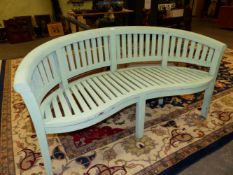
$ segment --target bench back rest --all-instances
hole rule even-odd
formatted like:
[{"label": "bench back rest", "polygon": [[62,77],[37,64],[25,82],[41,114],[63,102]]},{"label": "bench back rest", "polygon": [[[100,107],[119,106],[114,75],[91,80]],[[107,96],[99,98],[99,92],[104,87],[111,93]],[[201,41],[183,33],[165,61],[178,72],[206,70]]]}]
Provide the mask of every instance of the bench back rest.
[{"label": "bench back rest", "polygon": [[117,28],[115,33],[116,37],[116,52],[117,64],[122,64],[136,62],[157,61],[161,61],[162,66],[167,66],[168,62],[179,62],[188,63],[210,68],[210,74],[213,75],[218,71],[218,67],[220,63],[221,57],[226,46],[222,43],[218,41],[208,37],[198,34],[191,32],[180,30],[168,28],[156,27],[140,27],[128,27],[123,29],[121,28]]},{"label": "bench back rest", "polygon": [[48,42],[38,47],[29,53],[24,59],[21,63],[17,71],[15,79],[15,89],[22,92],[31,91],[36,97],[37,102],[40,103],[48,92],[58,84],[65,88],[68,84],[68,80],[74,76],[84,73],[91,70],[96,69],[103,67],[110,66],[110,32],[108,29],[105,33],[92,32],[85,33],[85,31],[81,36],[79,33],[67,35]]},{"label": "bench back rest", "polygon": [[39,103],[45,95],[46,94],[55,86],[61,82],[60,73],[58,66],[57,60],[57,56],[55,51],[52,52],[48,54],[48,55],[37,59],[41,59],[41,61],[36,64],[34,69],[31,75],[31,77],[28,81],[28,86],[29,84],[31,91],[32,89],[33,94],[36,94],[36,99],[37,99]]},{"label": "bench back rest", "polygon": [[171,32],[168,33],[167,37],[169,41],[167,42],[168,44],[167,49],[168,47],[166,59],[163,61],[181,62],[193,64],[198,65],[205,67],[209,67],[210,69],[209,74],[214,75],[218,71],[218,67],[220,63],[223,52],[226,46],[224,44],[213,39],[202,35],[191,32],[188,32],[179,30],[169,29]]},{"label": "bench back rest", "polygon": [[61,77],[63,81],[63,85],[66,86],[68,82],[67,81],[71,78],[80,74],[96,69],[109,66],[111,65],[110,53],[111,47],[110,41],[110,37],[109,33],[98,33],[92,32],[94,33],[85,33],[82,35],[75,34],[78,36],[75,40],[72,38],[56,51],[57,57],[58,62],[60,66],[59,68],[61,72]]},{"label": "bench back rest", "polygon": [[126,28],[123,30],[119,28],[116,28],[116,44],[117,64],[122,64],[134,62],[156,61],[161,61],[163,56],[163,48],[165,36],[165,31],[160,28],[152,29],[154,28],[148,27],[145,31],[145,27],[129,27],[131,28]]},{"label": "bench back rest", "polygon": [[189,32],[172,29],[155,27],[117,27],[113,28],[105,28],[86,31],[64,36],[48,42],[35,49],[25,57],[18,69],[16,74],[14,88],[24,96],[23,94],[33,93],[39,105],[46,94],[54,87],[58,84],[64,88],[68,87],[68,81],[73,77],[91,70],[110,66],[112,71],[116,70],[117,65],[131,62],[154,61],[160,61],[164,67],[168,62],[172,61],[190,63],[210,67],[210,74],[215,75],[221,59],[225,45],[222,43],[204,36]]}]

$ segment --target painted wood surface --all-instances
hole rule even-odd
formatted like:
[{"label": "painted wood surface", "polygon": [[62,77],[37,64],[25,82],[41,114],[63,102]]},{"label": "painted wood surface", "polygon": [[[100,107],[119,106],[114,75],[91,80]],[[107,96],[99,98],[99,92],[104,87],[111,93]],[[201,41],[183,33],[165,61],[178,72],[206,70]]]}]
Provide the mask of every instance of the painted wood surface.
[{"label": "painted wood surface", "polygon": [[[145,103],[147,99],[205,91],[204,100],[202,107],[201,114],[206,117],[213,91],[215,81],[222,56],[226,45],[220,42],[202,35],[190,32],[173,29],[156,27],[115,27],[90,30],[64,36],[48,42],[35,49],[26,56],[20,65],[16,73],[14,84],[15,90],[21,94],[30,113],[31,117],[36,129],[43,157],[46,163],[45,167],[48,174],[52,174],[50,155],[48,155],[48,145],[45,139],[47,133],[58,133],[69,132],[91,126],[103,120],[129,105],[136,103],[136,137],[140,139],[143,135],[145,108]],[[209,71],[199,70],[195,68],[179,67],[174,62],[197,65],[208,68]],[[126,68],[118,68],[127,63],[137,63],[137,66]],[[101,68],[106,71],[99,73],[95,73],[90,76],[90,71],[98,70]],[[147,62],[153,65],[146,65],[141,64]],[[76,77],[75,81],[72,80]]]}]

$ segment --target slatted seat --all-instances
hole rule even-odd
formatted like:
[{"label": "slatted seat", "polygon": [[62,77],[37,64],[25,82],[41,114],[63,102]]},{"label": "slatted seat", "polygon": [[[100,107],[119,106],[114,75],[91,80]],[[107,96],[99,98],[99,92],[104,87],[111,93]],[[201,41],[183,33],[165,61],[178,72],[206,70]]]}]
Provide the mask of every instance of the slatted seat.
[{"label": "slatted seat", "polygon": [[147,67],[137,67],[124,69],[113,72],[106,72],[86,77],[76,82],[70,84],[69,88],[55,92],[43,101],[41,106],[41,110],[44,114],[45,125],[49,132],[49,127],[55,128],[59,125],[58,132],[60,132],[61,124],[65,126],[71,124],[78,124],[94,119],[95,121],[99,114],[115,105],[119,102],[123,101],[128,98],[133,98],[137,95],[143,94],[148,96],[156,90],[157,92],[161,92],[177,89],[187,89],[197,87],[205,87],[213,78],[206,72],[188,68],[174,67],[161,68],[160,66],[149,66]]},{"label": "slatted seat", "polygon": [[[46,134],[70,132],[91,126],[109,117],[113,114],[130,105],[136,103],[136,129],[135,136],[139,138],[143,137],[145,110],[145,103],[147,99],[176,95],[195,93],[205,90],[201,113],[202,116],[207,117],[208,108],[210,103],[219,66],[225,48],[225,44],[210,38],[190,32],[173,29],[154,27],[116,27],[114,28],[104,28],[86,31],[57,38],[38,47],[28,54],[22,62],[16,72],[14,86],[15,90],[21,94],[28,109],[36,131],[40,146],[47,174],[52,175],[51,160],[49,154],[48,144]],[[172,62],[186,64],[193,64],[196,66],[188,67],[182,67]],[[131,65],[132,63],[137,65],[122,68],[126,64]],[[97,73],[102,68],[109,71]],[[93,70],[95,74],[88,74]],[[147,65],[141,64],[147,61]]]}]

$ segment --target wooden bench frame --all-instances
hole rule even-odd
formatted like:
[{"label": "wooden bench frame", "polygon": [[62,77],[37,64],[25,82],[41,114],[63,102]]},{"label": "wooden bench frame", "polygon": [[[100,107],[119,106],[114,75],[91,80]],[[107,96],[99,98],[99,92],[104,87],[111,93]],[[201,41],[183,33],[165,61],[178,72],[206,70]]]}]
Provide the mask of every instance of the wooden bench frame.
[{"label": "wooden bench frame", "polygon": [[[220,42],[202,35],[180,30],[156,27],[117,27],[113,28],[105,28],[86,31],[68,35],[50,41],[38,47],[32,51],[24,58],[16,72],[14,84],[14,89],[21,94],[29,112],[36,131],[44,161],[45,168],[48,174],[52,175],[52,169],[46,134],[61,133],[77,130],[91,126],[103,120],[122,109],[132,104],[136,103],[136,137],[140,139],[143,135],[144,125],[145,105],[146,99],[168,96],[193,93],[205,90],[201,114],[206,117],[208,109],[211,99],[220,62],[226,46]],[[187,63],[209,68],[208,72],[191,68],[180,67],[170,65],[170,62],[176,62]],[[136,63],[138,62],[159,62],[159,65],[152,65],[148,66],[140,65],[132,68],[118,69],[123,64]],[[88,75],[71,82],[72,78],[90,71],[107,67],[111,70],[96,74]]]}]

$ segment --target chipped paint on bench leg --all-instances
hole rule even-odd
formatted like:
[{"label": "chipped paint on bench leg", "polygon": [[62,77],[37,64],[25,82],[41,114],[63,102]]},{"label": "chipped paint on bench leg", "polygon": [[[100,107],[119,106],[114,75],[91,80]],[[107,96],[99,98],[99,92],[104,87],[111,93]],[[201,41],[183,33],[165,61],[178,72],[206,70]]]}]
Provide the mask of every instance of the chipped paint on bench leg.
[{"label": "chipped paint on bench leg", "polygon": [[208,110],[210,105],[211,100],[214,89],[214,85],[216,84],[212,83],[211,83],[207,89],[205,90],[203,102],[201,111],[201,115],[205,118],[207,118],[208,114]]},{"label": "chipped paint on bench leg", "polygon": [[139,98],[138,102],[136,104],[136,138],[139,139],[143,137],[144,130],[144,126],[145,112],[145,99],[141,98]]}]

